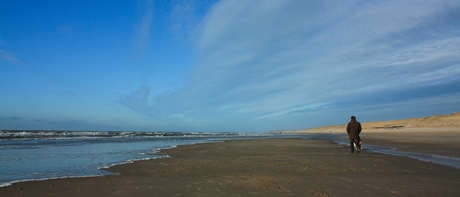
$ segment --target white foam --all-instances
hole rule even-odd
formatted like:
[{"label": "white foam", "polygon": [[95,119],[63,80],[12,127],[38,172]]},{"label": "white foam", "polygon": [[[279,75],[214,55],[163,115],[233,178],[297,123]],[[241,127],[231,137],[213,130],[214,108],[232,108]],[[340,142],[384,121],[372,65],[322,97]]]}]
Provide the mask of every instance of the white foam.
[{"label": "white foam", "polygon": [[153,160],[154,159],[167,158],[171,156],[167,155],[160,155],[162,156],[151,158],[152,157],[137,159],[129,160],[125,162],[118,163],[109,165],[110,166],[105,166],[97,168],[99,170],[109,169],[109,168],[114,166],[128,164],[133,163],[137,161]]},{"label": "white foam", "polygon": [[[57,179],[74,178],[80,178],[91,177],[95,177],[106,176],[104,175],[85,175],[83,176],[71,176],[53,177],[49,178],[33,179],[29,179],[17,180],[5,183],[1,183],[0,186],[0,188],[3,187],[11,186],[12,184],[17,183],[23,182],[36,181],[54,180]],[[116,174],[114,173],[114,175],[118,175]]]}]

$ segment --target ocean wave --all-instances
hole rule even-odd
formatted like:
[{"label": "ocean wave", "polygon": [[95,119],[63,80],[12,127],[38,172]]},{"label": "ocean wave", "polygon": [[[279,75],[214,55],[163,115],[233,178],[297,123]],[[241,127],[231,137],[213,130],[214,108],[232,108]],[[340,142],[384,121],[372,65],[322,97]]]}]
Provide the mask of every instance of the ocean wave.
[{"label": "ocean wave", "polygon": [[233,132],[235,133],[221,132],[146,132],[124,131],[60,131],[38,130],[0,130],[0,141],[9,140],[42,140],[44,139],[49,140],[56,139],[54,140],[73,139],[86,139],[109,138],[134,138],[138,137],[142,138],[151,137],[155,138],[166,137],[224,137],[233,137],[254,136],[258,136],[269,135],[271,134],[251,133],[241,133]]}]

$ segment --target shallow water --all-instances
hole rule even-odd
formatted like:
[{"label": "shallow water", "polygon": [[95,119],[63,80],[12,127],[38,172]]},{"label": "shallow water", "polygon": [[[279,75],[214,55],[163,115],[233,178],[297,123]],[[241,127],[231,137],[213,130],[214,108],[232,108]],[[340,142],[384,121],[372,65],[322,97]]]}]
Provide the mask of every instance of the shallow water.
[{"label": "shallow water", "polygon": [[84,132],[62,131],[40,131],[8,132],[2,131],[0,138],[0,187],[7,186],[14,182],[29,180],[41,180],[53,178],[90,176],[99,176],[111,174],[112,173],[101,169],[111,166],[119,164],[127,163],[138,160],[145,160],[165,157],[165,155],[156,154],[162,149],[171,148],[180,145],[184,145],[208,142],[212,142],[218,140],[248,138],[259,138],[273,136],[269,134],[231,133],[198,133],[172,132],[168,133],[126,132]]},{"label": "shallow water", "polygon": [[[160,150],[182,145],[220,141],[218,140],[278,137],[301,137],[305,139],[331,140],[341,145],[348,145],[348,139],[346,135],[315,134],[298,135],[284,134],[224,133],[167,133],[155,135],[129,132],[114,133],[88,132],[81,133],[75,132],[48,133],[50,132],[32,133],[25,133],[14,136],[5,132],[0,138],[0,157],[0,187],[7,186],[14,182],[29,180],[40,180],[54,178],[89,176],[100,176],[112,173],[101,169],[114,165],[145,159],[153,159],[167,156],[158,154]],[[460,159],[451,157],[428,154],[399,151],[394,148],[363,144],[364,150],[378,153],[409,157],[424,161],[450,166],[460,169]]]},{"label": "shallow water", "polygon": [[[377,153],[393,155],[398,156],[402,156],[417,159],[421,161],[430,162],[443,165],[450,166],[455,168],[460,169],[460,158],[446,156],[431,154],[412,152],[400,151],[393,147],[389,147],[373,145],[362,143],[363,150]],[[329,138],[331,140],[339,144],[339,145],[343,145],[348,146],[349,144],[349,140],[347,135],[327,135],[327,134],[319,138],[325,139]]]},{"label": "shallow water", "polygon": [[198,143],[203,142],[199,140],[169,139],[153,140],[144,140],[136,141],[132,140],[126,141],[119,141],[121,140],[91,143],[85,142],[80,144],[73,142],[66,144],[64,139],[60,144],[37,147],[2,149],[0,157],[0,183],[3,184],[20,180],[64,177],[106,175],[111,173],[98,169],[108,166],[129,162],[134,160],[151,159],[161,157],[160,155],[155,155],[158,149],[171,147],[184,144]]}]

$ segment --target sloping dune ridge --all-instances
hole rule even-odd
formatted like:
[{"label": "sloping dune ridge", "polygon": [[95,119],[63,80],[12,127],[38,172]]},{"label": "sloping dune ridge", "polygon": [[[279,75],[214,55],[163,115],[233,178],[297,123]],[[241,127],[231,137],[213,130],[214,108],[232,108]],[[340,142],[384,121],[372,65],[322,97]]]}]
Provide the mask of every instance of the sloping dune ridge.
[{"label": "sloping dune ridge", "polygon": [[[459,112],[448,115],[436,115],[428,117],[416,118],[397,120],[370,122],[365,123],[361,122],[363,129],[368,131],[373,130],[377,131],[380,130],[394,129],[429,128],[456,128],[460,129],[460,112]],[[346,129],[346,124],[341,125],[337,125],[321,127],[307,129],[294,131],[276,131],[274,132],[287,133],[304,133],[309,132],[342,131]]]}]

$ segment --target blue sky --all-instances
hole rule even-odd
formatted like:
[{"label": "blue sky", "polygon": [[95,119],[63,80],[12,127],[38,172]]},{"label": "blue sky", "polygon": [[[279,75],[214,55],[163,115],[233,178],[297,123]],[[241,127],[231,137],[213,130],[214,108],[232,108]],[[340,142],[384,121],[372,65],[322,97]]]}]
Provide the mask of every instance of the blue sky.
[{"label": "blue sky", "polygon": [[300,129],[331,125],[346,124],[352,114],[362,122],[422,117],[457,112],[460,106],[460,1],[426,1],[422,0],[386,1],[294,1],[200,0],[168,1],[164,0],[112,1],[23,1],[2,1],[0,10],[0,129],[103,130],[160,131],[200,131],[257,132]]}]

